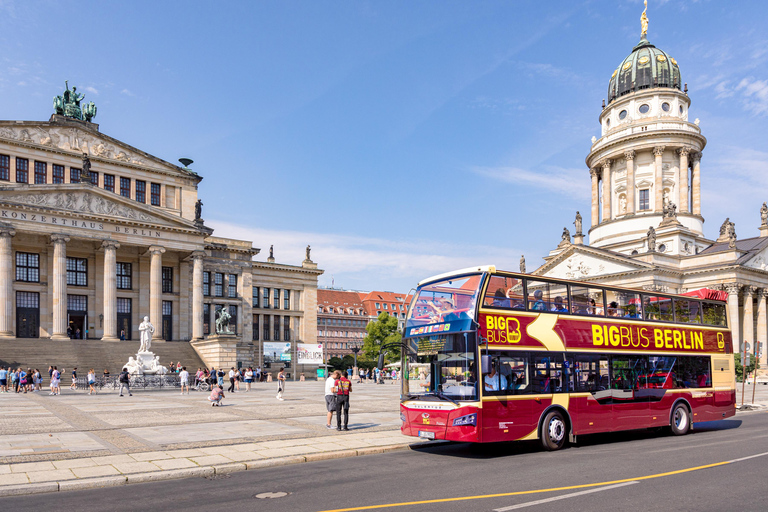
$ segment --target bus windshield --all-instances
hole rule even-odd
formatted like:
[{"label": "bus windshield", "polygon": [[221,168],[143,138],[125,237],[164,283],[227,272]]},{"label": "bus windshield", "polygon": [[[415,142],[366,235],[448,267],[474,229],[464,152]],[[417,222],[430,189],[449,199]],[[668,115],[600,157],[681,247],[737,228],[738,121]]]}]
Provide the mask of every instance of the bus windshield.
[{"label": "bus windshield", "polygon": [[482,278],[481,274],[461,276],[426,284],[418,288],[415,298],[408,312],[405,333],[406,337],[435,333],[459,332],[472,329],[472,319],[475,313],[476,302]]},{"label": "bus windshield", "polygon": [[475,358],[476,348],[475,333],[453,333],[407,338],[402,360],[403,364],[402,400],[412,399],[457,400],[476,400],[478,396],[476,363]]}]

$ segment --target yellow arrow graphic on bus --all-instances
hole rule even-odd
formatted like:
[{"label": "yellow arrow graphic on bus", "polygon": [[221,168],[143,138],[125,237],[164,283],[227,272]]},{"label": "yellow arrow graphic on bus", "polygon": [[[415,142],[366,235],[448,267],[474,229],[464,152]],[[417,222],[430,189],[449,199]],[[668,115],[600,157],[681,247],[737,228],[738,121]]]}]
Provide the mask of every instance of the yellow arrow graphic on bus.
[{"label": "yellow arrow graphic on bus", "polygon": [[553,329],[558,319],[558,315],[546,314],[539,314],[538,318],[526,327],[526,333],[531,337],[537,340],[545,346],[550,351],[564,351],[565,347],[563,341]]}]

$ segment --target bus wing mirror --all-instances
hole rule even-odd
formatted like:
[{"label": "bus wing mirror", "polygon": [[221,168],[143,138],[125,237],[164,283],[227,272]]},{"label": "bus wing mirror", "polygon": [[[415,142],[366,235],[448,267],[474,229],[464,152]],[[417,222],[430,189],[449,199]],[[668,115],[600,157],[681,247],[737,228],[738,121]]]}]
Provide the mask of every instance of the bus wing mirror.
[{"label": "bus wing mirror", "polygon": [[492,356],[488,355],[482,355],[481,358],[481,372],[484,374],[489,373],[491,372],[492,360]]}]

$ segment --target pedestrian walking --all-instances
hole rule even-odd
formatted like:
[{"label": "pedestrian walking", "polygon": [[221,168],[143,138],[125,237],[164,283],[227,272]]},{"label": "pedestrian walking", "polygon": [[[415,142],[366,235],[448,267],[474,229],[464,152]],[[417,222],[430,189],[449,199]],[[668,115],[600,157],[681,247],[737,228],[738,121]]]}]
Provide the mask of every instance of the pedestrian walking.
[{"label": "pedestrian walking", "polygon": [[278,384],[277,400],[284,401],[283,395],[285,387],[286,376],[285,373],[285,369],[283,366],[280,370],[277,376]]},{"label": "pedestrian walking", "polygon": [[246,392],[250,391],[252,382],[253,382],[254,376],[253,368],[252,367],[248,367],[244,375],[246,387]]},{"label": "pedestrian walking", "polygon": [[130,390],[130,376],[128,372],[127,368],[123,368],[120,374],[118,379],[120,383],[119,396],[124,396],[123,393],[124,388],[128,390],[129,396],[133,396]]},{"label": "pedestrian walking", "polygon": [[60,395],[60,379],[61,375],[57,368],[57,366],[53,366],[51,371],[50,390],[51,390],[50,395]]},{"label": "pedestrian walking", "polygon": [[96,380],[95,372],[93,368],[91,368],[88,373],[87,375],[87,379],[89,387],[89,395],[93,394],[96,390],[95,389],[95,378]]},{"label": "pedestrian walking", "polygon": [[181,389],[181,394],[183,395],[186,386],[186,393],[189,394],[189,373],[184,365],[184,367],[181,367],[181,371],[179,374]]},{"label": "pedestrian walking", "polygon": [[27,378],[28,372],[26,372],[19,367],[19,374],[18,381],[19,383],[17,392],[27,393],[27,385],[28,381]]},{"label": "pedestrian walking", "polygon": [[9,392],[8,391],[7,381],[8,375],[8,370],[2,367],[0,367],[0,392],[5,393]]},{"label": "pedestrian walking", "polygon": [[229,392],[233,393],[235,389],[236,378],[237,372],[236,372],[234,367],[231,367],[231,368],[228,374],[229,380],[229,385],[228,392]]},{"label": "pedestrian walking", "polygon": [[[336,397],[337,430],[339,431],[343,430],[348,431],[349,409],[349,396],[352,390],[352,384],[345,374],[339,372],[338,378],[334,384],[334,389]],[[343,422],[343,429],[342,426],[342,412],[344,417]]]},{"label": "pedestrian walking", "polygon": [[35,391],[42,391],[42,380],[43,382],[42,376],[39,370],[35,368],[35,378],[36,380]]},{"label": "pedestrian walking", "polygon": [[327,416],[326,429],[332,429],[332,422],[333,414],[336,410],[336,397],[334,389],[336,380],[340,377],[340,372],[336,370],[328,376],[325,382],[325,398],[327,409]]},{"label": "pedestrian walking", "polygon": [[72,371],[72,378],[71,382],[70,389],[76,389],[77,387],[77,369],[75,366]]},{"label": "pedestrian walking", "polygon": [[223,388],[224,384],[224,379],[225,375],[224,371],[221,368],[215,373],[217,384]]}]

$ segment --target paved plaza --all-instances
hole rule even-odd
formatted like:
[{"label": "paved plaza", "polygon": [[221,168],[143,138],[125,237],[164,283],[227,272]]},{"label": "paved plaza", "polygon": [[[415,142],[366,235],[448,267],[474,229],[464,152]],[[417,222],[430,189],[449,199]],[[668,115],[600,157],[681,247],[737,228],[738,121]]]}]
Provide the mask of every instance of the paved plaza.
[{"label": "paved plaza", "polygon": [[326,413],[322,382],[288,382],[284,402],[276,400],[274,383],[255,384],[250,392],[227,393],[222,407],[211,407],[206,393],[193,391],[184,396],[177,391],[135,390],[133,396],[120,397],[117,392],[104,390],[94,395],[64,388],[61,396],[50,396],[47,391],[23,394],[0,394],[0,496],[95,486],[117,485],[128,482],[207,475],[310,460],[375,453],[402,448],[419,441],[399,434],[399,388],[395,383],[354,385],[348,433],[328,430],[325,425]]}]

